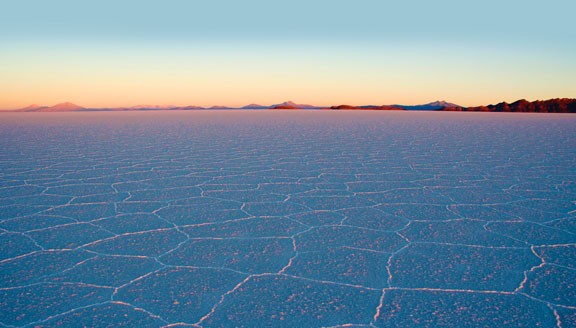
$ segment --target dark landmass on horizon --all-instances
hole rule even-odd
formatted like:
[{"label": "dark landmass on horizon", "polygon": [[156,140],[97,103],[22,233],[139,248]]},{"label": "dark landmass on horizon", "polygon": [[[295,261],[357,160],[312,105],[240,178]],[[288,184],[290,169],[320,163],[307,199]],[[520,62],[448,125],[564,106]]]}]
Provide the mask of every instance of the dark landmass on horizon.
[{"label": "dark landmass on horizon", "polygon": [[140,111],[163,110],[224,110],[228,109],[243,110],[361,110],[395,110],[418,111],[453,111],[476,112],[523,112],[546,113],[576,113],[576,99],[572,98],[556,98],[547,100],[539,100],[531,102],[524,99],[519,100],[512,103],[503,102],[484,106],[466,107],[443,101],[437,101],[426,104],[418,105],[368,105],[356,106],[352,105],[320,106],[316,106],[308,104],[299,104],[289,101],[268,106],[256,104],[250,104],[239,108],[222,106],[203,107],[199,106],[176,106],[140,105],[129,107],[103,108],[87,108],[68,102],[62,103],[49,107],[50,106],[31,105],[24,108],[5,112],[68,112],[91,111]]},{"label": "dark landmass on horizon", "polygon": [[541,100],[530,102],[524,99],[519,100],[509,104],[505,102],[502,102],[494,105],[471,107],[463,108],[465,107],[460,107],[444,108],[445,111],[465,111],[488,112],[528,112],[551,113],[576,113],[576,99],[564,98],[555,98],[557,99]]}]

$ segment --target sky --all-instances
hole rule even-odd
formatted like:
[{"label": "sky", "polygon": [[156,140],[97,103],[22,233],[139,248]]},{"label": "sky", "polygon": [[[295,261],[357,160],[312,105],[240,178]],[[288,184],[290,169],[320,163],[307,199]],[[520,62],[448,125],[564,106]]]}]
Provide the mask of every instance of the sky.
[{"label": "sky", "polygon": [[73,0],[0,0],[0,109],[15,109],[34,104],[49,105],[69,101],[85,107],[122,107],[143,104],[157,105],[242,106],[251,103],[269,105],[289,100],[316,105],[420,104],[442,99],[465,107],[508,101],[576,97],[576,29],[573,24],[576,0],[523,1],[510,0],[456,1],[406,0],[402,1],[372,0],[339,1],[309,0],[274,1],[244,0],[83,1]]}]

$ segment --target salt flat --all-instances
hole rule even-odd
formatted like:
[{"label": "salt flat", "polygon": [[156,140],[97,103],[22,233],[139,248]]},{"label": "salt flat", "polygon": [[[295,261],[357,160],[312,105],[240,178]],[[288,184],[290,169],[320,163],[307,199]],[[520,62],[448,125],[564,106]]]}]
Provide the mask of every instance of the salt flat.
[{"label": "salt flat", "polygon": [[242,111],[160,111],[156,112],[62,113],[8,113],[0,115],[0,325],[10,327],[33,326],[254,326],[497,327],[576,327],[576,115],[566,114],[447,113],[433,112]]}]

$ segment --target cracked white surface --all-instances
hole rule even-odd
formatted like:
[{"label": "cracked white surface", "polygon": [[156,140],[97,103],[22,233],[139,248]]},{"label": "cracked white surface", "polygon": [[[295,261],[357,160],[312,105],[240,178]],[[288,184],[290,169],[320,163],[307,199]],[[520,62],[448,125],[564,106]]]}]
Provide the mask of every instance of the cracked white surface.
[{"label": "cracked white surface", "polygon": [[395,327],[400,326],[573,326],[576,315],[576,117],[572,115],[508,115],[479,113],[289,112],[205,112],[145,113],[2,114],[0,127],[0,325],[10,327],[41,326],[239,326]]}]

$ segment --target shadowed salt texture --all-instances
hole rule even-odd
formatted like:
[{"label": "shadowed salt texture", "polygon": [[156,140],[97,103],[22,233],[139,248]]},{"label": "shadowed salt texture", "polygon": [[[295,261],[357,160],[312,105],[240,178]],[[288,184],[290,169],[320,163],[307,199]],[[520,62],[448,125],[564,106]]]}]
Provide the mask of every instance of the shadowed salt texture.
[{"label": "shadowed salt texture", "polygon": [[310,327],[321,326],[429,327],[446,325],[463,327],[574,326],[576,287],[576,115],[474,113],[290,111],[218,111],[160,112],[126,113],[2,113],[0,121],[0,326],[161,326],[165,325]]}]

